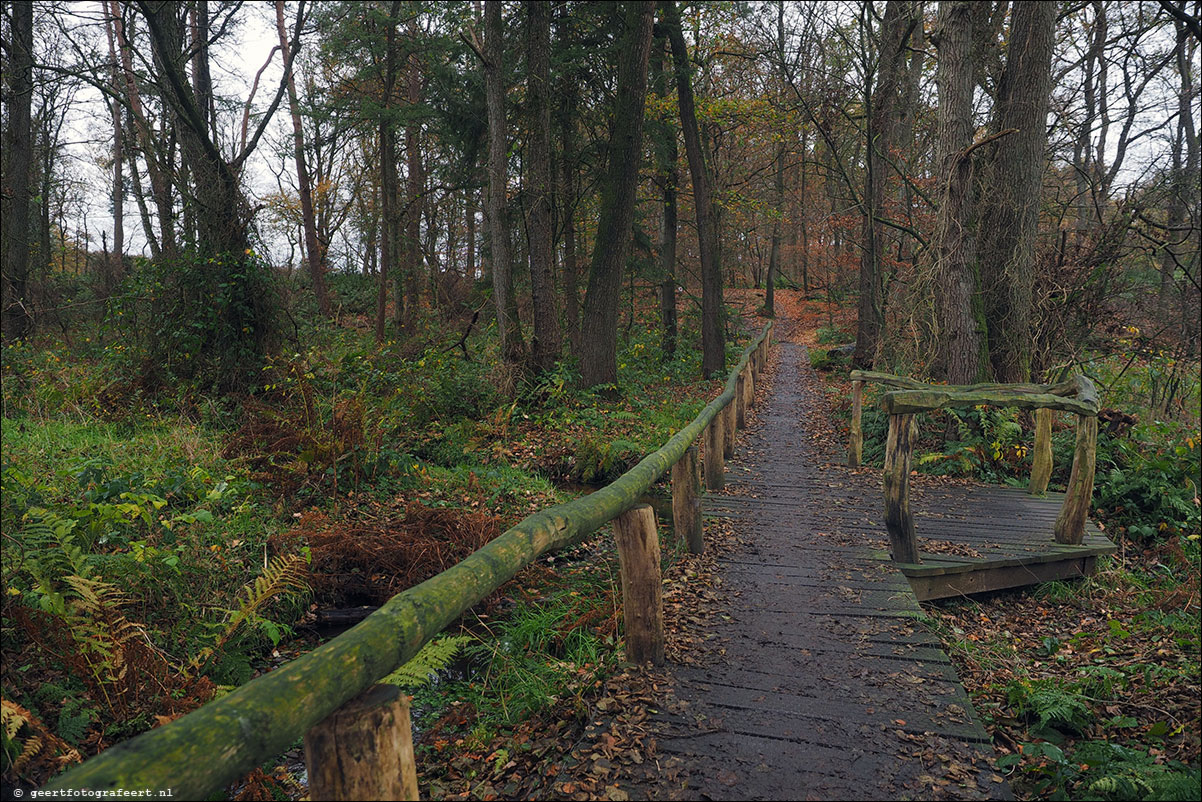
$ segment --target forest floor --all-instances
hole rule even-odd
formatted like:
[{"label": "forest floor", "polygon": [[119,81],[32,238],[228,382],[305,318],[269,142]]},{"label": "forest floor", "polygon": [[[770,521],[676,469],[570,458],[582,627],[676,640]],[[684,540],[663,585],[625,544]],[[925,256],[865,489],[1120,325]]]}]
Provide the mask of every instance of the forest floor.
[{"label": "forest floor", "polygon": [[[1152,550],[1126,549],[1090,580],[1006,592],[964,601],[925,604],[927,625],[942,638],[1003,760],[1001,770],[1020,798],[1157,798],[1156,790],[1195,783],[1199,761],[1198,570],[1173,554],[1172,545]],[[669,665],[664,670],[618,664],[584,698],[554,705],[487,743],[448,751],[428,794],[435,799],[611,799],[679,797],[688,784],[689,766],[678,756],[662,752],[655,718],[663,713],[688,715],[677,694],[673,670],[713,660],[713,623],[731,617],[731,598],[720,578],[722,562],[749,545],[751,535],[726,519],[707,520],[707,552],[700,556],[683,555],[664,573]],[[838,341],[855,317],[849,312],[785,291],[776,293],[778,337],[813,347],[822,339]],[[816,420],[815,436],[835,448],[846,437],[836,420]],[[948,777],[934,776],[929,785],[898,791],[919,796],[947,786]],[[762,303],[762,293],[745,291],[734,299],[750,313]],[[1090,748],[1102,739],[1114,743],[1107,755]],[[1057,704],[1068,705],[1069,718],[1057,718]],[[1076,746],[1087,747],[1073,764]]]},{"label": "forest floor", "polygon": [[[193,708],[215,691],[276,667],[339,631],[320,619],[325,609],[373,605],[453,563],[523,516],[610,480],[677,429],[717,392],[719,382],[696,379],[700,358],[689,335],[673,361],[659,352],[653,304],[624,323],[617,399],[574,391],[567,370],[518,389],[493,366],[488,335],[468,340],[462,358],[447,346],[463,330],[450,323],[415,340],[373,345],[362,332],[320,331],[321,343],[268,365],[263,391],[233,419],[212,401],[145,397],[130,377],[121,339],[16,349],[5,352],[4,521],[5,538],[49,537],[33,523],[72,533],[87,562],[63,567],[64,548],[31,548],[5,568],[4,614],[6,621],[5,704],[17,700],[19,743],[58,744],[5,774],[35,788],[74,752],[76,760]],[[1090,580],[925,607],[927,622],[941,637],[1005,761],[1003,772],[1022,798],[1143,798],[1199,766],[1197,541],[1172,535],[1125,549]],[[622,662],[617,564],[608,530],[590,541],[534,564],[463,619],[465,645],[437,681],[413,687],[421,792],[428,799],[622,799],[645,792],[650,770],[665,787],[686,782],[686,767],[660,750],[650,722],[671,698],[671,674]],[[70,646],[73,633],[43,630],[18,615],[26,604],[44,609],[72,596],[60,577],[83,569],[118,587],[113,599],[162,650],[119,685],[79,678],[78,666],[38,645],[48,633]],[[729,613],[719,565],[750,538],[724,518],[707,522],[707,553],[696,557],[663,535],[670,664],[691,667],[706,658],[708,624]],[[777,336],[820,350],[854,340],[854,309],[777,290]],[[252,607],[254,625],[235,631],[225,610],[243,601],[270,556],[305,563],[308,599],[285,588]],[[236,799],[301,798],[306,792],[300,748],[229,789]],[[821,376],[831,413],[814,419],[815,429],[835,449],[845,439],[846,374],[828,360]],[[727,299],[748,331],[762,326],[763,290],[727,290]],[[159,699],[143,689],[200,665],[208,677]],[[220,634],[225,651],[200,658]],[[116,691],[116,714],[100,701]]]}]

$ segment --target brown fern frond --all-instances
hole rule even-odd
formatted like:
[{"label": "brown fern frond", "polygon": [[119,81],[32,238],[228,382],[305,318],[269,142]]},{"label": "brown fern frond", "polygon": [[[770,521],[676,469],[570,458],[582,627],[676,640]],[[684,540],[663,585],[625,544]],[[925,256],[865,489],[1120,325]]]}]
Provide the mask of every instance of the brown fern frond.
[{"label": "brown fern frond", "polygon": [[29,735],[21,747],[21,751],[9,766],[4,767],[5,778],[23,775],[26,769],[32,769],[31,777],[39,784],[53,773],[69,763],[82,762],[82,757],[78,751],[49,731],[41,721],[28,710],[10,700],[0,698],[0,723],[6,740],[14,743],[23,727]]}]

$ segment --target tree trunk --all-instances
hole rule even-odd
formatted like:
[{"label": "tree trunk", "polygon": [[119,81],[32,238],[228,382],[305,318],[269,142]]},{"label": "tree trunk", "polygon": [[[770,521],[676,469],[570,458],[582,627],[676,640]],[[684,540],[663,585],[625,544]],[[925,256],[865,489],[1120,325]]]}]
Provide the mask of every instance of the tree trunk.
[{"label": "tree trunk", "polygon": [[[113,225],[113,251],[112,264],[106,267],[106,294],[111,293],[123,272],[123,256],[125,243],[124,226],[125,193],[124,182],[125,139],[121,104],[115,100],[108,100],[113,124],[113,184],[112,189]],[[114,20],[105,14],[105,28],[110,60],[110,80],[114,93],[121,93],[121,84],[114,29]],[[48,247],[43,258],[50,260]],[[49,236],[48,225],[45,236]]]},{"label": "tree trunk", "polygon": [[168,164],[172,161],[169,153],[165,159],[158,152],[159,144],[155,139],[145,113],[132,62],[132,48],[122,20],[122,12],[117,0],[110,0],[108,7],[114,26],[114,32],[120,52],[122,71],[125,78],[126,95],[138,140],[145,160],[159,227],[158,238],[147,228],[147,238],[152,244],[152,254],[156,243],[159,253],[172,256],[177,250],[175,227],[175,207],[171,189],[170,168],[164,166],[164,161]]},{"label": "tree trunk", "polygon": [[674,0],[665,0],[661,5],[665,30],[671,45],[682,128],[693,188],[701,266],[702,292],[702,371],[706,379],[721,373],[725,366],[725,334],[723,324],[722,274],[717,249],[716,225],[713,219],[712,176],[705,162],[696,115],[688,53],[683,37],[679,11]]},{"label": "tree trunk", "polygon": [[623,274],[632,233],[639,168],[642,160],[642,135],[654,2],[629,2],[621,8],[624,20],[613,121],[611,125],[607,168],[602,187],[599,218],[584,307],[579,353],[582,385],[586,387],[616,382],[617,315]]},{"label": "tree trunk", "polygon": [[[771,235],[771,242],[764,310],[768,317],[775,317],[775,287],[780,268],[781,252],[781,231],[785,214],[784,191],[785,167],[785,137],[781,132],[775,148],[774,167],[774,188],[773,201],[775,214]],[[785,38],[784,29],[784,0],[777,0],[777,41],[778,75],[777,98],[778,104],[783,102]]]},{"label": "tree trunk", "polygon": [[[310,176],[306,160],[303,128],[293,72],[289,71],[287,78],[288,99],[293,129],[293,150],[298,182],[306,256],[311,281],[320,312],[325,318],[331,315],[330,299],[325,284],[324,250],[317,235]],[[289,60],[289,46],[284,19],[284,0],[276,0],[275,7],[278,38],[285,63]]]},{"label": "tree trunk", "polygon": [[[576,114],[578,95],[573,75],[565,69],[556,105],[561,149],[560,167],[561,175],[557,209],[562,221],[563,245],[561,276],[565,326],[572,353],[579,354],[580,326],[580,308],[578,272],[577,234],[575,224],[577,193]],[[556,26],[556,34],[562,48],[571,46],[567,4],[561,7]]]},{"label": "tree trunk", "polygon": [[[655,151],[661,188],[662,208],[659,243],[660,279],[660,310],[663,329],[662,349],[665,360],[675,356],[677,333],[676,262],[678,217],[677,206],[677,188],[679,179],[676,131],[662,114],[654,120]],[[651,61],[655,92],[662,100],[668,93],[664,63],[664,42],[658,38],[654,42]]]},{"label": "tree trunk", "polygon": [[887,3],[881,29],[876,85],[867,95],[868,101],[866,136],[867,153],[863,199],[863,238],[859,275],[859,296],[857,334],[853,362],[857,367],[870,367],[875,358],[884,322],[884,261],[885,239],[881,219],[885,214],[886,170],[896,123],[899,87],[906,62],[906,46],[918,19],[913,3],[906,0],[891,0]]},{"label": "tree trunk", "polygon": [[525,350],[515,299],[513,295],[507,192],[507,136],[505,120],[503,56],[503,31],[501,0],[486,0],[484,9],[485,23],[484,64],[489,146],[488,169],[488,224],[492,280],[498,332],[503,359],[511,365],[523,362]]},{"label": "tree trunk", "polygon": [[1032,2],[1014,4],[1007,63],[999,85],[993,130],[996,134],[1013,128],[1016,132],[999,138],[983,184],[979,255],[990,356],[994,377],[1000,382],[1024,382],[1030,380],[1032,343],[1031,314],[1035,267],[1035,241],[1047,141],[1046,117],[1051,83],[1051,67],[1057,5]]},{"label": "tree trunk", "polygon": [[529,195],[527,222],[534,332],[532,346],[532,358],[535,369],[544,372],[552,370],[560,354],[561,342],[553,279],[554,250],[552,222],[551,159],[550,131],[551,119],[549,96],[550,64],[550,33],[551,5],[540,0],[527,0],[525,6],[527,21],[527,93],[530,117],[530,137],[526,151],[528,160],[525,171]]},{"label": "tree trunk", "polygon": [[[400,0],[392,0],[387,29],[385,33],[386,47],[382,94],[382,111],[378,125],[381,208],[380,239],[380,257],[378,281],[375,336],[378,343],[384,341],[387,309],[388,282],[396,270],[395,262],[397,255],[399,221],[396,212],[397,188],[398,182],[396,164],[395,123],[391,114],[392,98],[396,80],[395,32],[400,10]],[[402,304],[403,298],[398,294],[397,304]]]},{"label": "tree trunk", "polygon": [[938,176],[942,191],[937,213],[933,247],[937,285],[935,302],[939,326],[934,371],[936,375],[954,384],[968,384],[980,380],[982,340],[975,257],[975,227],[971,156],[969,152],[973,139],[972,101],[976,70],[972,38],[974,16],[988,10],[982,3],[944,0],[939,6],[937,27],[939,108],[937,151]]},{"label": "tree trunk", "polygon": [[16,2],[10,5],[11,23],[9,44],[6,62],[7,96],[7,125],[4,138],[3,198],[5,202],[1,221],[3,234],[2,255],[3,280],[2,329],[5,338],[24,339],[30,332],[32,324],[27,305],[27,286],[30,264],[31,167],[33,163],[32,140],[33,50],[33,3]]},{"label": "tree trunk", "polygon": [[[406,202],[404,218],[404,262],[397,289],[398,299],[404,298],[403,304],[398,300],[398,322],[402,328],[412,331],[421,297],[422,269],[421,224],[425,179],[420,140],[420,125],[414,118],[415,107],[422,102],[422,81],[420,64],[415,53],[410,53],[406,70],[406,99],[409,106],[410,117],[405,127],[406,171]],[[415,14],[410,20],[408,30],[411,47],[415,47],[418,34],[417,20]]]}]

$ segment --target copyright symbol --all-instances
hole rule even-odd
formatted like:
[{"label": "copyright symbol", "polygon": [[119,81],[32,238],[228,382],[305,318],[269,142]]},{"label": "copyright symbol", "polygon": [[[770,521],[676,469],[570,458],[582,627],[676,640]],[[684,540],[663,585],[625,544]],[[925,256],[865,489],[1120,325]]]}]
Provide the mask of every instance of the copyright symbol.
[{"label": "copyright symbol", "polygon": [[13,790],[14,797],[18,799],[22,797],[24,793],[23,789],[18,788]]}]

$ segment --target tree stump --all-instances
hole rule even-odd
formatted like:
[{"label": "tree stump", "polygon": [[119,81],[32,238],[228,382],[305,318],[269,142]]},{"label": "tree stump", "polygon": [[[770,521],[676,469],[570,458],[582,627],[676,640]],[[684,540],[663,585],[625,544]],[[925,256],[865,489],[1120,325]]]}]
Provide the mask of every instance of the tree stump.
[{"label": "tree stump", "polygon": [[680,541],[687,543],[689,552],[696,554],[702,553],[704,546],[701,507],[701,477],[697,446],[689,447],[682,458],[673,466],[671,476],[673,521],[675,537]]},{"label": "tree stump", "polygon": [[651,663],[660,666],[664,661],[664,635],[660,554],[654,509],[648,505],[637,505],[614,519],[614,531],[619,557],[623,597],[623,612],[627,660],[633,663]]},{"label": "tree stump", "polygon": [[377,684],[341,707],[306,733],[303,740],[311,799],[342,801],[379,799],[418,800],[418,796],[408,697],[395,686]]}]

